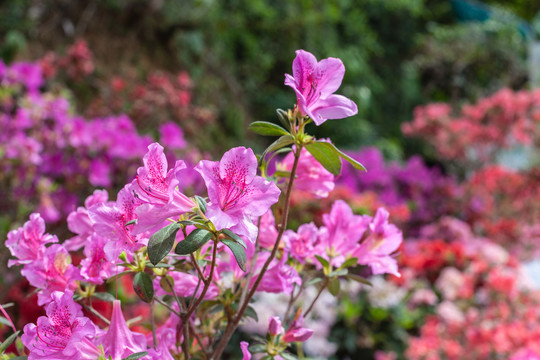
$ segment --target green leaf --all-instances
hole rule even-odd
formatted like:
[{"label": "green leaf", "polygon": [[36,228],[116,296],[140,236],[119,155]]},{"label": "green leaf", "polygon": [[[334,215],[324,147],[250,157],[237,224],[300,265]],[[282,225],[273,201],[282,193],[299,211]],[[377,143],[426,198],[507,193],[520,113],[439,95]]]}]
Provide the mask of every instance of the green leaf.
[{"label": "green leaf", "polygon": [[135,353],[121,360],[135,360],[143,357],[149,354],[147,353],[149,352],[137,352],[139,353]]},{"label": "green leaf", "polygon": [[290,135],[283,135],[271,144],[262,154],[260,162],[264,161],[264,159],[267,153],[270,153],[278,150],[289,145],[294,143],[294,138]]},{"label": "green leaf", "polygon": [[229,248],[232,252],[239,266],[242,270],[242,271],[246,272],[246,268],[247,258],[245,251],[245,249],[239,244],[238,243],[228,239],[222,239],[221,242]]},{"label": "green leaf", "polygon": [[210,231],[203,229],[195,229],[183,240],[178,243],[175,249],[175,253],[179,255],[188,255],[194,252],[203,246],[207,242],[211,239],[213,235]]},{"label": "green leaf", "polygon": [[250,345],[248,348],[251,353],[266,353],[267,349],[267,345],[265,344],[252,344],[254,345]]},{"label": "green leaf", "polygon": [[0,324],[2,324],[8,327],[11,327],[11,324],[7,318],[0,316]]},{"label": "green leaf", "polygon": [[330,293],[334,296],[337,296],[340,290],[340,282],[339,278],[335,277],[334,276],[328,283],[328,289]]},{"label": "green leaf", "polygon": [[188,220],[182,220],[177,222],[179,223],[179,224],[187,226],[192,225],[196,224],[195,223],[194,221]]},{"label": "green leaf", "polygon": [[260,135],[267,136],[276,136],[287,135],[290,133],[280,126],[273,123],[261,121],[255,121],[249,125],[249,129],[254,132]]},{"label": "green leaf", "polygon": [[358,263],[358,258],[354,257],[346,260],[339,268],[342,269],[347,268],[352,266],[356,266]]},{"label": "green leaf", "polygon": [[6,349],[15,341],[20,332],[20,330],[11,335],[1,344],[0,345],[0,354],[3,354]]},{"label": "green leaf", "polygon": [[246,316],[252,318],[256,321],[258,322],[259,320],[258,315],[254,308],[250,306],[248,306],[245,311],[244,314]]},{"label": "green leaf", "polygon": [[133,280],[133,289],[140,299],[147,303],[153,302],[154,294],[154,290],[153,283],[151,277],[147,273],[143,272],[138,272],[135,276]]},{"label": "green leaf", "polygon": [[234,240],[240,244],[244,249],[247,249],[247,246],[243,239],[239,236],[230,230],[228,229],[223,229],[222,232],[223,233],[233,240]]},{"label": "green leaf", "polygon": [[318,255],[314,255],[324,268],[328,268],[329,266],[329,264],[327,260]]},{"label": "green leaf", "polygon": [[200,196],[196,195],[195,198],[199,207],[203,214],[205,214],[207,209],[207,204],[205,199]]},{"label": "green leaf", "polygon": [[344,159],[348,162],[355,168],[363,171],[367,171],[365,167],[359,162],[354,159],[340,150],[331,143],[326,142],[318,141],[318,143],[322,143],[329,144],[338,155],[339,156]]},{"label": "green leaf", "polygon": [[287,352],[283,352],[279,354],[283,359],[288,360],[298,360],[298,357],[290,353]]},{"label": "green leaf", "polygon": [[111,294],[107,292],[95,292],[97,293],[93,293],[92,296],[100,300],[109,302],[113,302],[115,299],[115,297]]},{"label": "green leaf", "polygon": [[346,275],[348,274],[348,269],[344,268],[346,269],[338,269],[329,273],[328,276],[330,277],[334,277]]},{"label": "green leaf", "polygon": [[117,279],[127,274],[133,272],[130,270],[126,270],[128,271],[124,271],[118,274],[113,276],[107,280],[106,279],[106,283],[110,283],[114,282]]},{"label": "green leaf", "polygon": [[29,358],[26,356],[19,356],[11,358],[8,360],[26,360]]},{"label": "green leaf", "polygon": [[166,277],[161,277],[160,281],[160,285],[162,289],[169,293],[172,293],[173,291],[173,287],[172,289],[171,285],[174,286],[174,279],[169,275],[164,276]]},{"label": "green leaf", "polygon": [[318,283],[322,281],[324,279],[320,278],[314,278],[310,280],[306,283],[306,286],[310,286]]},{"label": "green leaf", "polygon": [[341,160],[338,154],[332,144],[325,142],[312,142],[314,143],[307,144],[306,148],[321,165],[327,170],[331,173],[335,175],[339,175],[341,168]]},{"label": "green leaf", "polygon": [[354,274],[347,274],[346,277],[347,278],[366,285],[372,286],[372,283],[366,279],[358,275]]},{"label": "green leaf", "polygon": [[174,244],[176,237],[177,233],[181,227],[180,224],[175,222],[161,229],[152,235],[149,240],[148,245],[148,254],[150,262],[154,265],[158,264],[164,257],[168,255],[172,248]]},{"label": "green leaf", "polygon": [[127,227],[128,225],[132,225],[136,223],[137,221],[138,220],[134,219],[132,220],[131,220],[127,222],[126,222],[124,226]]},{"label": "green leaf", "polygon": [[278,118],[282,124],[286,129],[290,129],[290,122],[288,116],[287,111],[286,111],[282,109],[277,109],[276,111]]}]

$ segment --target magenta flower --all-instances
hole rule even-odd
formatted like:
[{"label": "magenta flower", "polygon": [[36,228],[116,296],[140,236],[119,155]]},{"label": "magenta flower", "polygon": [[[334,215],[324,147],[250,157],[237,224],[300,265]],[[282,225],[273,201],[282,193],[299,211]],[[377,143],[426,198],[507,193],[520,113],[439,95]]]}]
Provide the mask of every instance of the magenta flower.
[{"label": "magenta flower", "polygon": [[354,255],[358,258],[360,264],[366,265],[370,266],[373,274],[381,274],[388,273],[399,277],[401,276],[398,271],[397,262],[392,255],[399,247],[403,240],[401,231],[394,225],[388,223],[389,213],[383,208],[379,208],[375,216],[369,225],[370,234],[360,245],[356,250]]},{"label": "magenta flower", "polygon": [[143,334],[132,332],[127,325],[121,309],[121,302],[118,300],[114,300],[112,315],[108,331],[98,339],[103,346],[106,357],[112,356],[112,360],[120,360],[133,354],[139,352],[146,351],[147,347],[146,337]]},{"label": "magenta flower", "polygon": [[248,349],[249,345],[249,343],[245,341],[243,341],[240,343],[240,347],[243,355],[242,360],[251,360],[252,356]]},{"label": "magenta flower", "polygon": [[138,233],[149,231],[156,231],[163,227],[163,222],[170,217],[176,217],[184,213],[191,211],[196,205],[192,200],[177,189],[179,182],[178,177],[178,173],[187,167],[183,161],[177,161],[173,169],[167,170],[168,166],[166,157],[163,151],[163,147],[157,143],[153,143],[148,147],[149,151],[145,155],[143,159],[144,165],[137,170],[137,181],[132,185],[138,197],[144,204],[137,209],[138,221],[133,232]]},{"label": "magenta flower", "polygon": [[341,60],[336,58],[330,58],[324,59],[318,62],[314,55],[303,50],[296,50],[296,57],[293,62],[293,76],[285,74],[285,84],[293,88],[296,93],[297,99],[297,108],[303,116],[308,116],[318,125],[320,125],[329,119],[339,119],[355,115],[358,111],[356,104],[349,99],[341,95],[337,95],[333,94],[340,86],[344,76],[345,68]]},{"label": "magenta flower", "polygon": [[[262,292],[291,294],[294,288],[294,284],[301,285],[301,279],[296,270],[285,263],[288,257],[287,254],[283,254],[282,258],[278,261],[277,259],[273,259],[268,269],[264,275],[262,280],[259,284],[257,291]],[[267,252],[263,252],[257,259],[255,273],[257,274],[260,270],[270,254]],[[250,281],[250,286],[254,285],[256,279],[255,277]]]},{"label": "magenta flower", "polygon": [[51,301],[47,307],[45,316],[38,317],[37,326],[33,324],[27,324],[24,328],[24,333],[21,337],[22,342],[30,352],[28,360],[54,359],[59,360],[70,360],[97,359],[101,353],[99,349],[93,342],[96,332],[96,327],[89,318],[84,317],[80,306],[73,301],[73,292],[67,290],[65,293],[59,292],[52,293]]},{"label": "magenta flower", "polygon": [[56,236],[45,233],[45,222],[37,212],[30,215],[30,220],[25,223],[21,228],[10,231],[7,236],[8,238],[5,243],[13,256],[17,258],[17,260],[8,260],[8,267],[15,265],[29,264],[42,257],[45,250],[45,244],[59,242]]},{"label": "magenta flower", "polygon": [[102,284],[106,278],[107,279],[113,275],[118,268],[114,264],[107,260],[105,253],[105,246],[108,241],[107,239],[94,233],[87,238],[87,243],[84,249],[84,255],[87,257],[81,261],[80,266],[81,264],[80,272],[82,277],[87,281],[94,284]]},{"label": "magenta flower", "polygon": [[229,229],[234,232],[245,237],[254,242],[257,235],[257,228],[253,221],[255,217],[262,216],[279,198],[280,191],[276,185],[260,176],[256,176],[257,168],[257,159],[252,150],[244,147],[236,147],[226,152],[219,162],[203,160],[194,168],[201,174],[207,187],[210,201],[206,215],[218,229]]},{"label": "magenta flower", "polygon": [[[273,247],[278,235],[277,230],[275,226],[275,218],[270,208],[260,219],[260,226],[259,237],[258,242],[259,240],[259,245],[263,248],[271,249]],[[254,222],[257,223],[257,221]]]},{"label": "magenta flower", "polygon": [[[335,187],[334,180],[335,179],[334,175],[325,169],[309,152],[306,148],[302,148],[296,173],[294,184],[295,189],[307,192],[318,198],[326,198]],[[292,169],[294,161],[294,155],[291,151],[279,165],[279,168],[290,172]]]},{"label": "magenta flower", "polygon": [[[168,275],[172,277],[174,281],[174,289],[176,294],[182,297],[193,297],[196,289],[198,290],[196,296],[200,296],[203,290],[201,286],[197,286],[198,284],[198,277],[194,275],[189,274],[175,271],[176,272],[170,272]],[[219,288],[215,283],[211,283],[205,295],[204,299],[208,300],[216,298],[219,294]],[[163,289],[160,285],[160,281],[161,277],[154,279],[154,289],[156,289],[156,296],[160,296],[169,294],[172,295]],[[205,274],[207,276],[209,275]]]},{"label": "magenta flower", "polygon": [[270,335],[274,336],[282,334],[284,330],[282,326],[281,320],[276,316],[274,316],[270,318],[268,327],[268,331]]},{"label": "magenta flower", "polygon": [[161,125],[159,129],[160,137],[160,142],[170,149],[182,149],[186,147],[186,142],[184,138],[184,134],[182,128],[173,122],[168,122]]}]

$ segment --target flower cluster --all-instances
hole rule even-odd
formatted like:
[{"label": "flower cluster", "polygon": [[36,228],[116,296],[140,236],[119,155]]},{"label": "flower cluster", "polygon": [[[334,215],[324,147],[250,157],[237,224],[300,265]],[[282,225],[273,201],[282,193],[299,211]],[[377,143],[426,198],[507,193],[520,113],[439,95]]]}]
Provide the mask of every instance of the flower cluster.
[{"label": "flower cluster", "polygon": [[503,89],[491,96],[481,99],[476,103],[463,106],[460,112],[454,115],[451,107],[443,103],[435,103],[419,107],[415,109],[413,122],[404,124],[402,128],[405,135],[421,137],[430,143],[441,157],[450,160],[457,160],[476,165],[488,162],[494,162],[501,149],[509,148],[519,145],[524,146],[539,145],[540,137],[538,132],[540,117],[540,93],[538,89],[531,91],[519,91],[515,92],[509,89]]}]

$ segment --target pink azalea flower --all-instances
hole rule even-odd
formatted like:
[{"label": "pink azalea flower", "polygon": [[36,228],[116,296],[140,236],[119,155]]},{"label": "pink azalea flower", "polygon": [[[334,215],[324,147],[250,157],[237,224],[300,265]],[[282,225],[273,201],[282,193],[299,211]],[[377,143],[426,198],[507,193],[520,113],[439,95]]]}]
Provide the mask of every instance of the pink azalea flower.
[{"label": "pink azalea flower", "polygon": [[171,353],[170,349],[174,349],[176,342],[176,331],[171,328],[165,328],[161,333],[158,340],[158,344],[157,348],[151,348],[148,352],[148,356],[153,360],[174,360],[176,359]]},{"label": "pink azalea flower", "polygon": [[[348,258],[357,256],[354,253],[358,246],[359,241],[368,228],[368,225],[371,219],[369,216],[363,216],[355,215],[349,205],[343,201],[339,200],[333,204],[330,214],[323,214],[323,222],[325,226],[319,230],[319,240],[317,244],[315,253],[329,261],[333,266],[338,267]],[[316,259],[314,264],[319,264]]]},{"label": "pink azalea flower", "polygon": [[284,330],[282,326],[281,321],[278,316],[274,316],[272,317],[271,317],[269,322],[268,331],[270,335],[274,336],[282,334]]},{"label": "pink azalea flower", "polygon": [[87,257],[81,261],[80,266],[81,264],[80,272],[82,277],[87,281],[94,284],[102,284],[106,278],[107,279],[113,275],[118,268],[112,263],[106,259],[105,250],[105,246],[108,241],[106,238],[102,237],[97,234],[93,234],[87,238],[87,243],[84,250],[84,255]]},{"label": "pink azalea flower", "polygon": [[54,291],[58,291],[62,292],[76,289],[76,285],[75,281],[82,280],[78,268],[72,265],[70,256],[66,249],[61,245],[57,244],[53,244],[44,251],[42,258],[36,260],[30,264],[25,265],[21,273],[29,282],[33,286],[40,289],[38,293],[38,305],[43,305],[52,302],[51,295]]},{"label": "pink azalea flower", "polygon": [[[293,290],[294,284],[301,285],[301,279],[296,270],[292,267],[284,263],[288,257],[285,253],[280,260],[274,259],[271,263],[258,286],[257,291],[261,292],[290,294]],[[261,255],[257,258],[256,267],[256,274],[258,273],[270,254],[266,252],[258,255]],[[254,284],[256,277],[253,277],[251,281],[250,286]]]},{"label": "pink azalea flower", "polygon": [[293,322],[287,330],[284,335],[282,340],[287,343],[296,342],[305,342],[313,335],[314,331],[310,329],[302,327],[304,320],[302,315],[299,315]]},{"label": "pink azalea flower", "polygon": [[30,220],[28,221],[20,228],[9,232],[5,244],[8,248],[13,256],[17,258],[17,260],[8,260],[8,267],[15,265],[21,265],[28,264],[42,257],[45,250],[45,244],[59,242],[56,236],[45,233],[45,222],[37,212],[30,215]]},{"label": "pink azalea flower", "polygon": [[254,242],[257,235],[257,227],[253,222],[253,218],[263,215],[279,198],[280,191],[276,185],[260,176],[256,176],[257,168],[257,159],[252,150],[244,147],[236,147],[226,152],[220,162],[203,160],[194,168],[201,174],[207,187],[210,201],[206,215],[213,223],[218,230],[227,229],[245,237]]},{"label": "pink azalea flower", "polygon": [[[306,148],[302,148],[302,149],[297,168],[294,184],[295,189],[307,192],[318,198],[326,198],[335,186],[334,179],[335,179],[334,175],[325,169],[309,152]],[[285,171],[291,171],[294,163],[294,153],[290,152],[278,166]]]},{"label": "pink azalea flower", "polygon": [[251,360],[252,356],[248,349],[249,345],[249,343],[245,341],[240,342],[240,346],[243,356],[242,360]]},{"label": "pink azalea flower", "polygon": [[108,200],[108,194],[106,190],[95,190],[93,194],[88,197],[85,201],[85,207],[78,207],[76,211],[71,212],[68,216],[67,221],[69,230],[78,235],[63,242],[64,247],[69,251],[77,251],[88,243],[89,238],[95,231],[93,227],[93,224],[88,214],[88,210],[91,206],[102,203],[106,203]]},{"label": "pink azalea flower", "polygon": [[61,360],[70,360],[97,359],[101,353],[99,349],[93,342],[96,332],[96,327],[89,318],[84,317],[80,306],[73,301],[73,292],[67,290],[65,293],[57,292],[52,293],[51,301],[47,307],[45,316],[38,317],[37,326],[33,324],[27,324],[24,328],[24,333],[21,337],[22,342],[30,352],[28,360],[54,359]]},{"label": "pink azalea flower", "polygon": [[349,99],[341,95],[337,95],[333,94],[340,86],[344,76],[345,68],[341,60],[336,58],[328,58],[318,62],[314,55],[304,50],[296,50],[296,57],[293,62],[293,76],[285,74],[285,84],[293,88],[297,97],[297,108],[303,116],[308,116],[318,125],[320,125],[329,119],[339,119],[355,115],[358,111],[356,104]]},{"label": "pink azalea flower", "polygon": [[143,159],[144,165],[137,170],[137,179],[133,186],[140,201],[145,204],[137,208],[138,221],[134,229],[135,233],[139,233],[147,231],[156,231],[163,227],[163,222],[170,217],[176,217],[184,213],[191,211],[196,205],[191,199],[176,189],[179,183],[178,177],[178,173],[182,170],[186,168],[184,161],[177,161],[173,169],[167,170],[168,166],[166,157],[163,151],[163,147],[157,143],[153,143],[148,147],[149,151],[145,155]]},{"label": "pink azalea flower", "polygon": [[105,246],[105,253],[108,260],[114,263],[118,261],[118,257],[124,250],[129,255],[140,247],[144,245],[144,240],[146,240],[132,234],[133,225],[125,226],[129,221],[137,219],[135,212],[136,207],[140,205],[140,200],[134,196],[132,184],[127,184],[118,194],[117,201],[97,204],[88,209],[88,213],[96,233],[108,240]]},{"label": "pink azalea flower", "polygon": [[312,257],[315,253],[314,243],[315,245],[320,230],[312,223],[300,225],[297,232],[290,230],[286,231],[283,236],[284,241],[293,258],[301,263],[305,263],[306,258]]},{"label": "pink azalea flower", "polygon": [[370,234],[361,244],[359,248],[355,251],[355,257],[358,257],[360,265],[361,264],[370,266],[373,274],[381,274],[388,273],[400,277],[396,260],[391,256],[399,247],[403,240],[401,231],[394,225],[388,223],[389,213],[383,208],[379,208],[375,216],[369,225]]},{"label": "pink azalea flower", "polygon": [[147,347],[146,339],[143,334],[132,332],[127,325],[121,309],[121,304],[120,300],[114,300],[112,315],[108,331],[99,338],[99,341],[103,346],[104,351],[107,359],[110,355],[113,360],[120,360],[133,354],[139,352],[146,351]]},{"label": "pink azalea flower", "polygon": [[269,209],[266,213],[262,215],[260,225],[259,237],[258,242],[259,240],[259,245],[263,248],[271,249],[273,247],[278,235],[277,230],[275,226],[275,219],[271,209]]},{"label": "pink azalea flower", "polygon": [[160,134],[160,142],[164,144],[167,147],[171,149],[182,149],[186,147],[186,142],[184,138],[184,134],[182,128],[173,122],[168,122],[160,126],[159,130]]}]

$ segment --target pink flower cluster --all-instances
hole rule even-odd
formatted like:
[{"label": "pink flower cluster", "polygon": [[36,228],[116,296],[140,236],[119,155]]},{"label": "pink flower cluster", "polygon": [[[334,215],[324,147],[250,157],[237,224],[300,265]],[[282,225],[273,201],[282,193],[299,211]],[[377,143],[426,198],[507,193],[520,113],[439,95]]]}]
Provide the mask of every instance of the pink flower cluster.
[{"label": "pink flower cluster", "polygon": [[465,161],[474,164],[494,161],[495,157],[501,149],[508,148],[518,145],[539,145],[540,137],[538,131],[540,119],[540,90],[528,91],[524,90],[515,92],[509,89],[503,89],[491,96],[481,99],[475,104],[464,105],[459,113],[453,114],[452,108],[448,105],[443,103],[435,103],[419,107],[415,109],[413,122],[404,124],[402,128],[405,135],[412,136],[420,136],[431,144],[442,158]]}]

